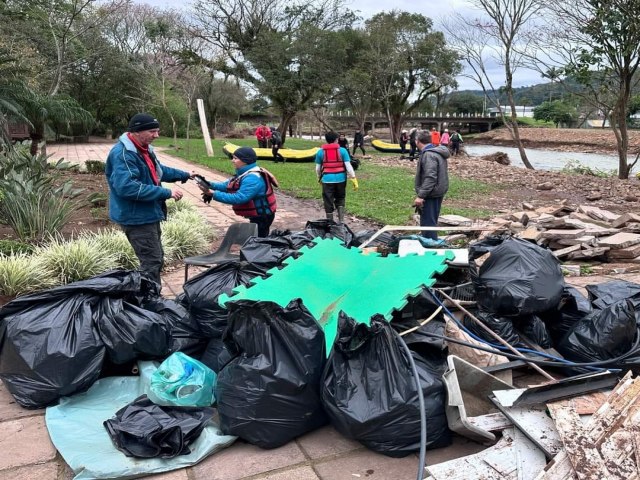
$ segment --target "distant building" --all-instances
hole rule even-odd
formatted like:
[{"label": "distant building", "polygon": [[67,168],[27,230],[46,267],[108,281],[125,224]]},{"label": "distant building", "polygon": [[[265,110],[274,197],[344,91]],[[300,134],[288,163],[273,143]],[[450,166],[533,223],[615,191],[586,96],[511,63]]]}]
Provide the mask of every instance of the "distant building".
[{"label": "distant building", "polygon": [[[526,117],[533,118],[533,111],[537,106],[516,106],[516,115],[519,117]],[[499,111],[497,107],[492,107],[487,109],[488,116],[495,117],[499,116]],[[503,111],[506,113],[510,113],[510,106],[502,106]]]}]

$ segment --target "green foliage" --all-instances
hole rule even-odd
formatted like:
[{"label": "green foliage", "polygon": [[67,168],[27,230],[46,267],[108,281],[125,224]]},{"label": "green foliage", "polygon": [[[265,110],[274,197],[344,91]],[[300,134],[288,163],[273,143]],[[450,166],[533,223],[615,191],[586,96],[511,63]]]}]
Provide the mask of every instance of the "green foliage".
[{"label": "green foliage", "polygon": [[172,262],[190,256],[205,253],[209,250],[210,243],[207,238],[203,233],[201,229],[195,228],[192,222],[182,219],[178,219],[164,224],[162,228],[162,240],[165,256],[168,262]]},{"label": "green foliage", "polygon": [[183,209],[170,214],[168,224],[175,223],[182,223],[190,225],[195,235],[202,236],[209,242],[216,238],[216,233],[209,222],[206,221],[193,205],[194,204],[188,203],[193,208],[189,209]]},{"label": "green foliage", "polygon": [[120,268],[130,270],[135,269],[139,267],[139,261],[131,245],[123,231],[116,229],[107,229],[97,233],[83,235],[89,242],[94,243],[99,250],[105,252],[106,255],[115,258],[115,268]]},{"label": "green foliage", "polygon": [[30,254],[34,252],[35,247],[31,244],[23,242],[7,239],[2,239],[0,242],[0,256],[6,256],[22,254]]},{"label": "green foliage", "polygon": [[94,192],[87,197],[87,202],[93,206],[97,208],[101,208],[106,207],[108,199],[108,194],[100,192]]},{"label": "green foliage", "polygon": [[118,264],[118,260],[115,255],[105,251],[95,239],[90,237],[82,237],[68,242],[58,238],[52,239],[45,245],[39,248],[36,253],[48,270],[52,271],[60,283],[64,284],[87,279],[109,270],[116,268]]},{"label": "green foliage", "polygon": [[583,164],[577,160],[571,160],[566,163],[561,172],[567,174],[583,175],[592,176],[603,178],[615,177],[617,174],[617,170],[611,170],[607,171],[596,168],[592,168]]},{"label": "green foliage", "polygon": [[54,272],[37,256],[29,256],[25,254],[20,254],[9,256],[0,256],[0,294],[8,296],[17,296],[39,290],[55,286],[57,283]]},{"label": "green foliage", "polygon": [[480,113],[484,111],[484,103],[482,95],[478,96],[470,92],[454,92],[449,97],[443,108],[443,110],[450,113],[469,114]]},{"label": "green foliage", "polygon": [[88,160],[84,162],[88,173],[96,175],[100,174],[104,175],[106,166],[106,164],[104,161],[96,160]]},{"label": "green foliage", "polygon": [[61,160],[51,166],[44,155],[32,156],[27,152],[19,149],[0,154],[0,190],[2,194],[0,205],[0,220],[11,227],[19,239],[25,241],[40,242],[44,237],[58,233],[69,220],[77,203],[69,198],[75,195],[71,181],[56,185],[60,170],[66,168],[66,164]]},{"label": "green foliage", "polygon": [[539,120],[552,122],[558,126],[561,124],[569,124],[577,118],[577,111],[573,106],[559,100],[557,100],[550,102],[545,102],[533,109],[534,119]]}]

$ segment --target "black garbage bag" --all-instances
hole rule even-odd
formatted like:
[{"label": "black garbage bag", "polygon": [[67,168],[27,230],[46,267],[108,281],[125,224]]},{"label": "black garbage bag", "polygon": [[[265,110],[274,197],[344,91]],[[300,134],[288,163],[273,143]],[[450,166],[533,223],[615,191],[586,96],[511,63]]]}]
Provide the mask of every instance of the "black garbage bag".
[{"label": "black garbage bag", "polygon": [[208,367],[218,374],[222,369],[233,357],[231,353],[226,346],[222,338],[218,338],[214,337],[209,340],[200,358],[200,362]]},{"label": "black garbage bag", "polygon": [[513,321],[517,331],[519,332],[541,348],[546,349],[551,348],[553,344],[550,333],[542,319],[536,315],[531,315],[523,317],[519,317]]},{"label": "black garbage bag", "polygon": [[274,238],[270,237],[263,238],[257,237],[250,237],[244,244],[240,251],[240,260],[255,264],[266,270],[278,265],[285,259],[290,256],[295,254],[296,250],[291,242],[285,237]]},{"label": "black garbage bag", "polygon": [[145,359],[162,359],[168,355],[170,342],[170,327],[161,315],[137,306],[120,299],[106,297],[99,300],[99,310],[100,314],[95,316],[95,324],[100,338],[106,347],[109,360],[116,364],[125,364],[138,358]]},{"label": "black garbage bag", "polygon": [[[515,328],[512,317],[506,317],[497,315],[493,313],[479,309],[474,311],[469,310],[475,317],[491,330],[497,334],[510,345],[515,346],[520,344],[520,338]],[[463,318],[463,325],[472,333],[476,336],[486,341],[495,345],[500,344],[493,336],[480,326],[472,319],[465,314]]]},{"label": "black garbage bag", "polygon": [[[394,457],[402,457],[420,449],[420,412],[417,387],[412,372],[409,358],[389,324],[379,315],[372,317],[370,326],[355,321],[341,312],[339,318],[339,331],[323,375],[322,384],[322,402],[335,428],[346,437],[357,440],[372,450]],[[444,371],[444,364],[433,366],[418,355],[414,353],[424,397],[427,422],[427,448],[437,448],[451,443],[445,413],[445,391],[441,376]]]},{"label": "black garbage bag", "polygon": [[544,322],[551,337],[553,345],[558,344],[566,335],[575,323],[585,318],[593,312],[590,301],[574,287],[566,284],[558,307],[544,312],[539,315]]},{"label": "black garbage bag", "polygon": [[215,266],[188,280],[183,287],[184,293],[181,298],[181,303],[189,312],[192,318],[196,320],[204,336],[221,338],[227,326],[228,309],[218,304],[218,297],[223,293],[230,294],[235,287],[249,284],[253,278],[264,275],[266,270],[257,265],[246,262],[236,261],[230,261]]},{"label": "black garbage bag", "polygon": [[[366,247],[389,247],[394,241],[397,237],[391,232],[383,232],[370,243]],[[363,244],[373,236],[378,230],[363,230],[355,233],[354,238],[352,242],[352,246],[359,246]]]},{"label": "black garbage bag", "polygon": [[224,433],[238,436],[248,442],[264,448],[276,448],[303,434],[327,423],[327,418],[322,408],[319,389],[321,376],[325,361],[325,344],[324,333],[315,319],[298,298],[283,308],[274,303],[243,300],[229,303],[229,326],[224,340],[234,357],[219,373],[216,386],[216,396],[221,429]]},{"label": "black garbage bag", "polygon": [[[472,280],[477,296],[478,305],[484,310],[499,315],[524,315],[541,313],[558,306],[565,285],[559,262],[552,252],[537,245],[518,238],[491,237],[486,240],[470,246],[469,253]],[[486,253],[490,254],[479,267],[474,261]]]},{"label": "black garbage bag", "polygon": [[283,238],[287,240],[290,244],[293,249],[297,250],[304,246],[310,245],[314,243],[313,241],[315,237],[310,231],[306,230],[292,232],[288,230],[284,231],[271,231],[271,232],[268,238],[274,237],[277,238]]},{"label": "black garbage bag", "polygon": [[[428,289],[423,288],[421,292],[416,296],[409,298],[407,303],[400,311],[396,310],[392,312],[392,316],[391,325],[399,334],[415,327],[419,326],[422,321],[432,316],[438,307]],[[444,351],[446,348],[444,340],[432,337],[430,334],[444,335],[445,325],[443,314],[440,313],[430,321],[416,330],[404,336],[404,340],[411,350],[423,355],[427,355],[433,350],[440,352]]]},{"label": "black garbage bag", "polygon": [[197,359],[203,352],[208,342],[208,338],[203,334],[198,323],[189,313],[184,306],[174,300],[162,297],[157,297],[152,299],[148,299],[142,304],[145,309],[158,314],[163,318],[167,325],[170,333],[169,354],[179,351]]},{"label": "black garbage bag", "polygon": [[116,448],[129,457],[146,458],[170,458],[191,453],[189,446],[197,439],[214,415],[214,409],[209,407],[176,407],[160,406],[152,403],[146,395],[142,395],[118,411],[112,419],[106,420],[103,424]]},{"label": "black garbage bag", "polygon": [[106,349],[93,320],[101,314],[104,303],[100,300],[105,297],[115,298],[134,297],[142,290],[142,280],[139,272],[113,271],[89,279],[17,298],[0,309],[0,378],[19,404],[27,408],[40,408],[55,403],[59,397],[82,391],[90,387],[99,376],[106,354]]},{"label": "black garbage bag", "polygon": [[350,228],[345,224],[340,224],[328,219],[322,219],[318,220],[308,221],[305,226],[305,230],[308,231],[312,238],[318,237],[325,238],[338,238],[348,247],[353,246],[354,235]]},{"label": "black garbage bag", "polygon": [[640,284],[635,283],[622,280],[616,280],[594,285],[588,285],[585,287],[588,293],[593,309],[603,309],[614,303],[627,299],[631,300],[637,312],[640,312]]},{"label": "black garbage bag", "polygon": [[621,300],[601,310],[597,310],[576,323],[569,331],[564,339],[557,344],[556,348],[566,359],[578,362],[589,362],[612,359],[629,352],[634,343],[637,333],[634,304],[629,300]]}]

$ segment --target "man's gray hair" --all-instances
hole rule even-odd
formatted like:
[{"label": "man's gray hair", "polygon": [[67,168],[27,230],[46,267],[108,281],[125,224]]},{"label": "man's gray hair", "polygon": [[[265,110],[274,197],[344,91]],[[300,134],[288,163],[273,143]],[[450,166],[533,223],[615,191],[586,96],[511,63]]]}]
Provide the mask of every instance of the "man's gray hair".
[{"label": "man's gray hair", "polygon": [[425,145],[426,145],[431,143],[431,137],[430,133],[426,130],[421,130],[417,133],[416,140],[419,142]]}]

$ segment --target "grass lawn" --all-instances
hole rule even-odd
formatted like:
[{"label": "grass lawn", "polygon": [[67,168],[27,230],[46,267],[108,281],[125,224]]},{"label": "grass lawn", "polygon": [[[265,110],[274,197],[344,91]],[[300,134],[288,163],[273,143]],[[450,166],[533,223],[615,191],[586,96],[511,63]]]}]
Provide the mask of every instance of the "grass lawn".
[{"label": "grass lawn", "polygon": [[[357,173],[360,189],[354,192],[349,181],[346,202],[346,208],[349,213],[387,225],[406,225],[414,211],[412,204],[414,197],[414,175],[404,168],[369,164],[365,159]],[[256,147],[256,139],[247,137],[243,139],[223,140],[212,140],[215,157],[207,157],[203,139],[192,139],[188,145],[185,139],[179,139],[177,151],[173,149],[173,138],[159,138],[154,142],[154,146],[167,147],[167,152],[196,164],[200,164],[224,173],[233,174],[233,166],[221,149],[226,140],[237,145]],[[316,179],[314,162],[300,162],[274,163],[270,161],[258,162],[277,177],[282,191],[299,198],[321,200],[321,188]],[[443,204],[442,214],[458,214],[473,218],[484,218],[494,213],[484,210],[461,208],[451,208],[446,200],[457,199],[462,201],[472,198],[476,195],[490,193],[492,187],[481,182],[466,180],[450,176],[450,188]],[[291,138],[287,138],[286,143],[287,148],[304,149],[319,146],[321,142]],[[386,154],[375,152],[380,155]]]}]

